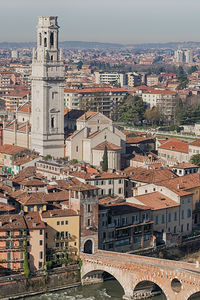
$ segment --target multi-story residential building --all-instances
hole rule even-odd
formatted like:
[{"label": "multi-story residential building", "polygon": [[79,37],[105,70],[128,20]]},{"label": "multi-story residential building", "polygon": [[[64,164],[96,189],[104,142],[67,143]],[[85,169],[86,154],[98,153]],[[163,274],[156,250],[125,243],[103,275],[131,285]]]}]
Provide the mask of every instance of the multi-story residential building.
[{"label": "multi-story residential building", "polygon": [[142,98],[145,103],[151,108],[154,107],[158,107],[162,115],[164,115],[167,120],[172,120],[175,118],[175,114],[177,103],[177,93],[173,91],[165,90],[150,90],[142,93]]},{"label": "multi-story residential building", "polygon": [[11,91],[8,95],[2,96],[3,99],[5,99],[6,105],[6,110],[11,112],[15,112],[17,109],[19,107],[27,102],[30,98],[30,91],[28,90],[13,90],[15,91]]},{"label": "multi-story residential building", "polygon": [[0,266],[1,266],[9,270],[16,271],[23,271],[24,261],[24,244],[27,240],[27,236],[26,233],[27,227],[23,215],[4,215],[0,216]]},{"label": "multi-story residential building", "polygon": [[[152,208],[152,217],[154,222],[153,227],[153,232],[156,237],[156,241],[158,244],[164,241],[168,243],[171,238],[167,237],[167,233],[168,234],[176,235],[178,239],[178,234],[183,233],[183,223],[188,222],[188,231],[191,231],[191,216],[191,208],[189,213],[185,217],[183,221],[180,211],[180,204],[175,201],[159,192],[152,192],[154,193],[149,193],[141,195],[126,199],[127,202],[143,205]],[[174,238],[174,242],[179,241]]]},{"label": "multi-story residential building", "polygon": [[28,149],[18,146],[5,144],[2,146],[0,146],[0,163],[2,167],[2,172],[5,174],[13,174],[14,172],[13,166],[14,162],[23,157],[28,156],[26,155],[31,153],[30,152]]},{"label": "multi-story residential building", "polygon": [[188,49],[180,49],[176,50],[174,55],[174,59],[176,63],[181,64],[185,63],[190,64],[194,61],[193,60],[192,50]]},{"label": "multi-story residential building", "polygon": [[29,266],[31,271],[34,271],[39,269],[43,269],[46,259],[46,226],[44,222],[43,222],[39,213],[40,212],[30,212],[24,216],[25,221],[27,226],[27,232],[28,240],[27,244],[28,258]]},{"label": "multi-story residential building", "polygon": [[117,204],[113,204],[107,205],[100,204],[99,209],[99,248],[105,250],[122,252],[126,251],[135,250],[140,248],[144,248],[149,247],[153,245],[153,227],[152,212],[150,208],[143,205],[134,204],[128,203],[121,203]]},{"label": "multi-story residential building", "polygon": [[160,76],[156,75],[147,75],[147,86],[152,87],[153,86],[157,86],[159,84],[160,80]]},{"label": "multi-story residential building", "polygon": [[42,213],[42,220],[47,224],[46,231],[46,238],[47,260],[51,258],[55,254],[61,258],[65,257],[66,254],[69,255],[73,254],[77,257],[79,254],[80,228],[80,215],[72,209],[64,209],[66,210],[58,209],[54,209]]},{"label": "multi-story residential building", "polygon": [[65,96],[65,103],[69,105],[67,108],[74,109],[72,108],[81,109],[95,111],[99,111],[108,117],[112,117],[113,121],[117,119],[117,110],[118,106],[122,103],[124,99],[128,94],[127,90],[120,88],[86,88],[84,89],[72,90],[66,89],[64,90]]},{"label": "multi-story residential building", "polygon": [[[151,183],[138,186],[134,188],[134,197],[137,197],[141,195],[147,195],[151,196],[151,193],[158,192],[162,194],[170,199],[176,202],[179,206],[179,216],[176,217],[180,219],[179,226],[179,234],[182,236],[191,234],[192,230],[192,227],[197,225],[199,221],[200,186],[200,182],[199,175],[200,174],[196,173],[195,174],[191,174],[179,177],[172,178],[167,180],[162,180],[156,183]],[[170,231],[173,233],[174,228],[170,227]]]},{"label": "multi-story residential building", "polygon": [[119,85],[121,88],[124,84],[125,86],[125,75],[121,73],[114,72],[110,73],[104,72],[95,72],[95,83],[98,84],[104,84],[115,85],[113,86]]},{"label": "multi-story residential building", "polygon": [[100,189],[98,190],[99,196],[108,195],[113,195],[121,197],[124,197],[125,193],[125,187],[126,189],[125,182],[126,176],[120,174],[104,172],[89,173],[83,170],[78,171],[77,169],[77,171],[73,171],[68,173],[70,177],[74,177],[86,184],[90,184],[91,185],[96,186]]},{"label": "multi-story residential building", "polygon": [[162,143],[158,148],[158,156],[162,159],[166,161],[167,161],[168,164],[173,166],[173,165],[177,163],[188,162],[190,157],[189,156],[189,146],[190,144],[188,142],[180,140],[176,138],[171,138],[165,142]]},{"label": "multi-story residential building", "polygon": [[125,80],[125,85],[127,85],[131,87],[140,86],[142,82],[142,75],[138,74],[134,72],[130,72],[125,74],[126,82]]},{"label": "multi-story residential building", "polygon": [[189,163],[181,163],[177,164],[173,166],[172,167],[172,171],[179,176],[183,176],[189,174],[198,173],[199,171],[199,166]]}]

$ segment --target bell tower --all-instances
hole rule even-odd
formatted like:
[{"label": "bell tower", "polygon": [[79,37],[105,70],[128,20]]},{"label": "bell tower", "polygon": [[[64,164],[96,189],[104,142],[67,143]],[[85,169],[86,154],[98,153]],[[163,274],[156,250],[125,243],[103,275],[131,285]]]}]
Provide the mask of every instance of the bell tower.
[{"label": "bell tower", "polygon": [[64,67],[62,59],[62,52],[58,50],[58,37],[59,27],[57,23],[57,17],[53,16],[43,17],[43,16],[39,18],[37,29],[37,50],[33,49],[32,72],[32,122],[31,137],[32,149],[44,156],[49,154],[55,158],[64,157]]}]

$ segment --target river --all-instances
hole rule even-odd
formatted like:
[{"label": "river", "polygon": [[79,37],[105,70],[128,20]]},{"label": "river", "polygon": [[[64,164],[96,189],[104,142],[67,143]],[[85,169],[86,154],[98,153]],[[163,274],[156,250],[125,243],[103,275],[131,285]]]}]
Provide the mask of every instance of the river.
[{"label": "river", "polygon": [[[44,294],[26,298],[22,298],[19,300],[75,300],[121,300],[123,295],[123,290],[117,281],[113,280],[109,280],[102,283],[87,286],[72,288],[56,292]],[[156,296],[149,299],[153,300],[164,300],[166,299],[164,295],[159,295],[161,296]]]}]

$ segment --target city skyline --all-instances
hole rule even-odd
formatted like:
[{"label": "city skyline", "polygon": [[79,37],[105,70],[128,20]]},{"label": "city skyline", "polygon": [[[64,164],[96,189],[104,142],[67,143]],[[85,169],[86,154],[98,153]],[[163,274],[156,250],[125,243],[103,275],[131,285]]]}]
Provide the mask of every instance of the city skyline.
[{"label": "city skyline", "polygon": [[200,41],[198,31],[200,24],[198,16],[200,5],[197,0],[167,0],[125,0],[124,2],[117,0],[103,0],[100,2],[96,0],[80,0],[70,1],[59,0],[55,2],[52,0],[39,2],[39,0],[29,1],[28,6],[26,0],[9,0],[3,2],[1,5],[2,16],[0,22],[1,28],[6,28],[1,32],[0,41],[17,42],[31,42],[35,40],[34,28],[35,28],[38,16],[47,15],[57,15],[59,18],[59,23],[61,27],[60,36],[60,41],[81,41],[121,43],[125,44],[134,43],[151,43],[194,41]]}]

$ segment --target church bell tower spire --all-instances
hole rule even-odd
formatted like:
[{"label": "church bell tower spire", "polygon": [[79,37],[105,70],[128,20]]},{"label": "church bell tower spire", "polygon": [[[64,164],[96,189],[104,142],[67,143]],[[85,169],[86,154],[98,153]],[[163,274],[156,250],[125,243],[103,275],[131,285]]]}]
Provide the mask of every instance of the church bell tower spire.
[{"label": "church bell tower spire", "polygon": [[53,16],[43,17],[43,16],[39,18],[37,29],[37,50],[34,52],[32,64],[32,128],[31,133],[32,149],[44,156],[48,154],[56,158],[64,157],[64,66],[58,48],[58,39],[59,27],[57,23],[57,17]]}]

